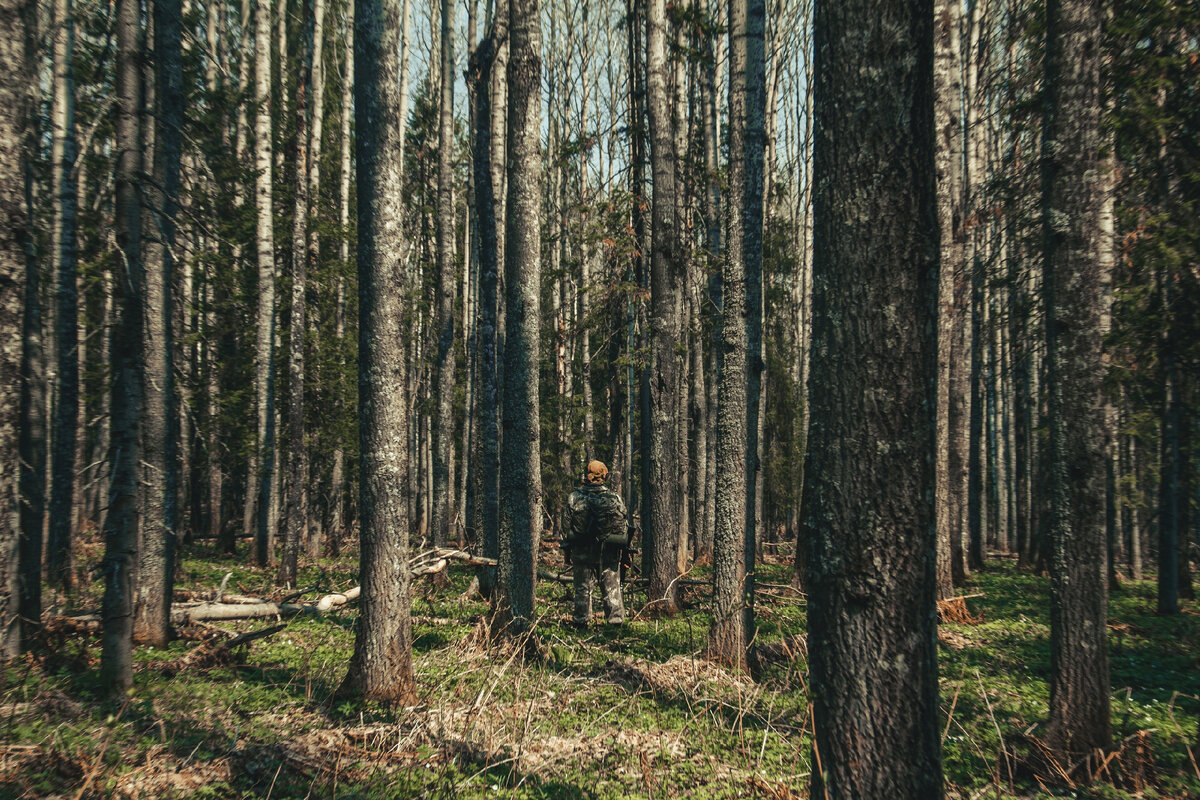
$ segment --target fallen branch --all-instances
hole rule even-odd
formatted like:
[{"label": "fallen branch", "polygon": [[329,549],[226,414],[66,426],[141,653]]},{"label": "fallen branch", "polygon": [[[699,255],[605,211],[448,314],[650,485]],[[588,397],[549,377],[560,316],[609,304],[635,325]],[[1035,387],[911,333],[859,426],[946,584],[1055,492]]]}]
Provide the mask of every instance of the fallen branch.
[{"label": "fallen branch", "polygon": [[287,625],[279,624],[270,627],[239,634],[223,641],[212,639],[203,642],[180,657],[171,661],[152,663],[151,668],[169,677],[173,676],[187,669],[201,669],[228,663],[231,659],[233,649],[257,639],[272,635],[284,629]]},{"label": "fallen branch", "polygon": [[316,608],[310,605],[283,603],[264,603],[254,604],[207,604],[198,606],[172,609],[171,622],[175,625],[188,625],[207,620],[222,620],[270,617],[284,617],[316,613]]}]

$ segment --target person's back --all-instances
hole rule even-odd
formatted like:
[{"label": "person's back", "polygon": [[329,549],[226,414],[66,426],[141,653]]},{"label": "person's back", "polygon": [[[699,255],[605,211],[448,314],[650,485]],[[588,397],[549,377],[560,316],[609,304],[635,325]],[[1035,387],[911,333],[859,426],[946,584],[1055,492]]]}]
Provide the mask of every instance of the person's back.
[{"label": "person's back", "polygon": [[598,577],[602,586],[607,622],[620,625],[624,619],[619,570],[622,552],[628,544],[625,507],[619,495],[605,484],[608,472],[603,462],[591,461],[581,486],[572,492],[567,503],[568,517],[561,546],[567,563],[573,565],[575,597],[574,621],[576,625],[586,626],[591,616],[592,589]]}]

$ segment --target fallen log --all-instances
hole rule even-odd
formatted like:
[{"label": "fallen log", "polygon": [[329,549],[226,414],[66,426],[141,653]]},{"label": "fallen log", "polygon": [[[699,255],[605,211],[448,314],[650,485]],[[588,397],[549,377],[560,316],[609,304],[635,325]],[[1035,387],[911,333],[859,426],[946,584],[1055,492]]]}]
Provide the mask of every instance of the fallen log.
[{"label": "fallen log", "polygon": [[272,635],[284,629],[286,624],[279,624],[270,627],[240,634],[225,640],[208,639],[190,650],[180,658],[161,662],[151,662],[149,668],[171,677],[187,669],[201,669],[225,664],[231,662],[233,649],[257,639]]},{"label": "fallen log", "polygon": [[272,603],[264,602],[255,604],[210,604],[181,608],[172,608],[171,621],[173,625],[187,625],[210,620],[224,620],[269,617],[287,617],[302,614],[316,614],[316,608],[310,605],[283,603]]},{"label": "fallen log", "polygon": [[317,611],[320,613],[328,613],[332,608],[341,606],[358,599],[361,593],[361,587],[354,587],[343,593],[335,593],[324,596],[320,598],[317,604]]}]

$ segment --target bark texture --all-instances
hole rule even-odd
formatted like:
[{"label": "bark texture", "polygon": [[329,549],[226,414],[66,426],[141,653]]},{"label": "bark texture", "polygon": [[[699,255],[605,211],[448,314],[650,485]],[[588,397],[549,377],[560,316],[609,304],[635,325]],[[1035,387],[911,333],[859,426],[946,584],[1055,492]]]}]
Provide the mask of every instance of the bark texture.
[{"label": "bark texture", "polygon": [[18,455],[19,389],[22,373],[24,280],[30,223],[26,201],[26,122],[28,83],[31,78],[26,25],[32,22],[28,0],[1,0],[0,5],[0,106],[8,111],[0,117],[0,660],[18,655],[22,639],[21,613],[25,610],[20,558],[21,530]]},{"label": "bark texture", "polygon": [[110,485],[105,523],[105,554],[102,568],[105,584],[102,606],[103,633],[101,663],[101,685],[111,694],[121,696],[132,686],[132,647],[135,575],[138,552],[138,508],[139,420],[144,368],[142,353],[145,280],[141,249],[141,198],[142,156],[141,109],[144,37],[137,0],[118,0],[115,10],[117,52],[115,136],[116,142],[116,241],[119,254],[115,261],[116,279],[113,283],[116,311],[111,344],[111,404],[112,428],[109,452]]},{"label": "bark texture", "polygon": [[813,775],[813,798],[940,798],[942,793],[936,654],[934,472],[938,244],[933,135],[933,9],[930,1],[895,2],[857,1],[817,5],[815,22],[814,271],[811,415],[801,536],[805,540],[816,748],[821,770]]},{"label": "bark texture", "polygon": [[361,613],[351,663],[341,691],[379,701],[409,703],[415,698],[411,648],[412,639],[409,559],[408,469],[409,447],[408,363],[405,344],[396,332],[407,329],[403,270],[400,254],[404,252],[402,173],[399,126],[394,123],[399,113],[399,64],[400,10],[396,0],[355,0],[355,102],[358,223],[359,349],[360,538]]},{"label": "bark texture", "polygon": [[682,284],[684,274],[676,215],[676,190],[667,37],[666,0],[648,0],[646,7],[647,33],[647,103],[653,183],[651,218],[649,405],[649,416],[642,421],[648,430],[649,483],[644,504],[644,537],[651,557],[648,596],[656,613],[673,614],[679,610],[678,569],[678,531],[683,499],[680,490],[681,467],[676,437],[684,365]]},{"label": "bark texture", "polygon": [[538,0],[513,0],[510,4],[510,47],[507,75],[509,97],[507,131],[508,150],[505,255],[505,325],[501,460],[499,515],[498,620],[516,633],[533,624],[537,552],[542,522],[538,373],[540,332],[541,238],[540,202],[542,185],[540,144],[541,32]]},{"label": "bark texture", "polygon": [[450,476],[453,453],[454,421],[453,404],[456,363],[454,347],[454,301],[456,285],[456,273],[454,261],[453,152],[455,144],[453,125],[454,84],[453,63],[453,35],[454,6],[452,0],[441,0],[440,94],[438,136],[437,201],[438,329],[436,362],[437,378],[437,423],[435,427],[433,505],[432,525],[434,542],[438,546],[447,546],[453,508]]},{"label": "bark texture", "polygon": [[256,108],[254,157],[256,174],[255,192],[257,213],[256,244],[258,282],[255,357],[256,446],[247,491],[244,531],[254,534],[253,562],[262,567],[272,559],[271,546],[273,538],[272,514],[274,486],[275,429],[274,368],[275,268],[274,264],[273,173],[271,130],[271,57],[270,0],[257,0],[255,7],[255,64],[254,95]]},{"label": "bark texture", "polygon": [[1087,0],[1050,0],[1046,10],[1046,97],[1043,122],[1042,181],[1047,403],[1049,434],[1046,473],[1051,586],[1051,658],[1049,742],[1063,753],[1084,753],[1111,745],[1111,732],[1106,620],[1107,611],[1105,507],[1105,462],[1108,438],[1103,408],[1102,319],[1109,301],[1100,272],[1100,210],[1099,175],[1102,170],[1100,116],[1101,9]]}]

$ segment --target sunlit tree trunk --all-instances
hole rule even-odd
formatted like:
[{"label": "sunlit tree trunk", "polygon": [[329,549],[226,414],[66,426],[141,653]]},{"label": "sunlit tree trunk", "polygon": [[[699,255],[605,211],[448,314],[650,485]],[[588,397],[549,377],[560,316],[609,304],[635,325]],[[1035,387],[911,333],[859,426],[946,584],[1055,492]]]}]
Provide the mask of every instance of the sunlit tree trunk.
[{"label": "sunlit tree trunk", "polygon": [[404,252],[401,129],[394,123],[400,111],[398,88],[400,16],[396,0],[356,0],[354,39],[358,231],[359,341],[359,408],[360,481],[359,485],[361,609],[353,656],[340,692],[400,705],[415,701],[411,646],[408,491],[408,430],[411,418],[408,389],[408,362],[403,339],[395,334],[411,323],[406,312],[403,266],[398,254]]},{"label": "sunlit tree trunk", "polygon": [[271,109],[271,61],[270,0],[255,0],[255,67],[254,96],[256,108],[255,125],[256,208],[257,212],[256,243],[258,277],[254,384],[255,388],[256,427],[255,448],[247,490],[244,531],[253,535],[253,562],[264,567],[274,558],[269,548],[273,537],[271,513],[274,484],[275,435],[274,366],[275,267],[274,262],[273,177]]},{"label": "sunlit tree trunk", "polygon": [[1109,677],[1107,650],[1107,592],[1105,574],[1104,462],[1108,438],[1103,411],[1102,317],[1109,301],[1100,272],[1100,196],[1095,176],[1102,168],[1100,114],[1101,10],[1087,0],[1050,0],[1046,10],[1045,111],[1042,142],[1043,284],[1046,301],[1047,412],[1050,426],[1046,467],[1051,558],[1051,649],[1050,712],[1046,739],[1062,754],[1087,754],[1111,744]]},{"label": "sunlit tree trunk", "polygon": [[814,270],[811,420],[801,534],[806,547],[811,683],[816,737],[812,797],[935,800],[943,795],[936,655],[934,488],[938,223],[936,204],[933,75],[933,9],[931,0],[852,0],[816,6],[815,29]]},{"label": "sunlit tree trunk", "polygon": [[[345,398],[344,373],[346,305],[345,266],[350,262],[350,241],[349,237],[351,177],[353,168],[351,156],[354,85],[354,60],[355,2],[347,3],[345,68],[342,88],[341,125],[339,219],[342,231],[340,253],[343,269],[339,271],[336,292],[335,325],[335,338],[338,349],[337,366],[337,398]],[[329,547],[335,553],[344,535],[345,517],[345,455],[340,436],[334,450],[331,480],[331,508],[329,518]]]},{"label": "sunlit tree trunk", "polygon": [[507,128],[507,193],[505,251],[505,330],[502,414],[504,435],[501,446],[499,560],[496,610],[500,624],[515,632],[527,630],[534,620],[536,562],[542,521],[538,374],[540,333],[541,159],[540,146],[541,30],[538,0],[512,0],[509,6],[510,44],[507,79],[509,97]]},{"label": "sunlit tree trunk", "polygon": [[177,411],[174,396],[173,292],[175,265],[175,210],[178,202],[183,116],[183,89],[179,0],[153,0],[154,46],[153,93],[153,115],[143,122],[143,137],[148,139],[153,125],[153,144],[147,151],[152,159],[153,179],[144,191],[151,200],[150,212],[143,216],[145,271],[145,311],[142,350],[147,379],[143,383],[143,408],[141,418],[141,542],[138,596],[134,626],[137,639],[161,648],[170,641],[170,607],[172,596],[178,505],[177,425],[172,418]]},{"label": "sunlit tree trunk", "polygon": [[78,295],[76,289],[77,270],[74,93],[74,10],[71,0],[55,0],[53,7],[54,26],[51,179],[53,185],[54,205],[51,251],[55,267],[54,372],[55,377],[50,462],[49,526],[46,549],[46,576],[51,587],[67,588],[71,585],[70,559],[75,477],[75,450],[78,422]]},{"label": "sunlit tree trunk", "polygon": [[644,505],[644,533],[652,548],[648,595],[656,613],[673,614],[679,609],[678,567],[677,556],[680,513],[680,468],[676,434],[683,363],[679,345],[682,334],[682,262],[676,216],[676,182],[672,137],[672,123],[665,0],[647,0],[647,110],[653,179],[650,296],[649,418],[642,420],[648,430],[649,490]]}]

